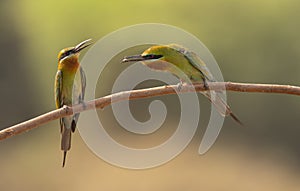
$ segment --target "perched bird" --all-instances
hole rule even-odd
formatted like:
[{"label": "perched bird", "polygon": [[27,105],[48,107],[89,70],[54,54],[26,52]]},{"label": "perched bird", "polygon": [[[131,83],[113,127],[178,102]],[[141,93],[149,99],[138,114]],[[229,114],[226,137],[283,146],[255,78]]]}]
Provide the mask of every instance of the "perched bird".
[{"label": "perched bird", "polygon": [[[187,78],[193,83],[203,83],[207,89],[207,82],[211,82],[215,81],[215,80],[203,61],[195,53],[191,51],[186,48],[176,44],[170,44],[168,45],[161,45],[153,46],[149,48],[139,55],[128,56],[123,59],[122,62],[141,61],[145,65],[154,70],[158,71],[169,72],[178,77],[181,82],[187,82]],[[212,91],[205,91],[200,93],[204,95],[213,103],[219,113],[224,116],[231,116],[234,120],[240,124],[242,124],[240,120],[234,115],[230,108],[226,103],[220,96],[220,92]]]},{"label": "perched bird", "polygon": [[[84,96],[85,94],[86,80],[84,72],[80,65],[78,59],[80,51],[91,45],[91,38],[78,44],[77,46],[73,47],[66,48],[60,51],[58,55],[58,70],[55,77],[55,96],[56,108],[60,108],[65,105],[70,106],[83,102]],[[67,151],[70,150],[71,144],[71,132],[75,131],[77,121],[79,117],[79,113],[73,115],[64,117],[59,120],[60,124],[61,132],[61,149],[63,152],[63,162],[62,166],[64,167],[66,158]]]}]

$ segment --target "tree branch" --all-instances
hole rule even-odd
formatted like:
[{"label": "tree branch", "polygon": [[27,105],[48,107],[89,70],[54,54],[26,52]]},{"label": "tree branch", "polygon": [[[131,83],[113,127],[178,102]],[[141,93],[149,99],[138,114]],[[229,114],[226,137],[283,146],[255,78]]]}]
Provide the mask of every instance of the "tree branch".
[{"label": "tree branch", "polygon": [[[65,106],[59,109],[51,111],[29,120],[4,129],[0,131],[0,141],[5,139],[30,130],[51,121],[73,114],[73,110],[77,113],[84,111],[89,110],[96,108],[103,108],[111,104],[122,101],[126,100],[130,100],[146,98],[164,95],[175,94],[178,89],[178,85],[170,85],[166,86],[163,86],[143,89],[127,91],[116,93],[99,98],[94,100],[88,101],[82,104],[74,105],[73,107]],[[227,91],[246,92],[274,93],[297,95],[300,96],[300,87],[296,86],[286,85],[264,84],[235,83],[235,82],[212,82],[208,84],[210,90],[220,91],[224,90],[224,86]],[[201,84],[188,85],[184,84],[180,89],[180,93],[194,92],[194,87],[197,92],[206,91],[205,87]]]}]

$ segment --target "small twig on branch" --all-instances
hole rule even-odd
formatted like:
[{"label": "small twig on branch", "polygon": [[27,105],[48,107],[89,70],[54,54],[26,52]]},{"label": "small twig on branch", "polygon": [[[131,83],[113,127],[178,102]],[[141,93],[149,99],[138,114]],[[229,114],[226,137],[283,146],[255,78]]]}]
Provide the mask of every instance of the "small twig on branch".
[{"label": "small twig on branch", "polygon": [[[143,89],[127,91],[116,93],[93,100],[85,102],[86,103],[75,105],[72,107],[65,106],[62,108],[55,110],[49,112],[29,120],[4,129],[0,131],[0,141],[5,139],[27,131],[42,125],[46,123],[60,118],[65,116],[72,115],[73,111],[77,113],[84,111],[89,110],[96,108],[103,108],[113,103],[114,103],[126,100],[130,100],[146,98],[164,95],[175,94],[178,89],[178,85],[170,85],[166,86],[163,86]],[[285,85],[265,84],[233,83],[235,82],[212,82],[207,84],[211,90],[220,91],[224,90],[224,86],[227,91],[248,92],[275,93],[296,95],[300,96],[300,87],[296,86]],[[183,85],[180,90],[180,93],[193,92],[194,90],[192,85]],[[194,84],[194,87],[197,92],[204,91],[206,90],[203,84]]]}]

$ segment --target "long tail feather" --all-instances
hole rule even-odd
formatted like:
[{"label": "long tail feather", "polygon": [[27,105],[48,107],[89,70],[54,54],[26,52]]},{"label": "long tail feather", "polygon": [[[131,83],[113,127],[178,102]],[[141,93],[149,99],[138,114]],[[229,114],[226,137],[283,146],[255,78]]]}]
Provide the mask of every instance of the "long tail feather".
[{"label": "long tail feather", "polygon": [[212,97],[209,92],[202,92],[202,94],[206,96],[215,107],[220,114],[224,116],[230,116],[238,123],[243,126],[243,124],[238,118],[231,110],[229,106],[227,104],[216,92],[212,91],[210,92],[213,93],[214,93],[213,98]]},{"label": "long tail feather", "polygon": [[71,129],[65,128],[64,127],[62,134],[61,145],[61,149],[64,153],[63,154],[63,163],[62,167],[66,166],[65,165],[66,157],[68,149],[69,151],[71,147]]},{"label": "long tail feather", "polygon": [[244,125],[237,117],[234,113],[233,114],[231,110],[230,116],[238,123],[242,126],[244,126]]},{"label": "long tail feather", "polygon": [[64,151],[63,154],[63,160],[62,167],[66,166],[65,165],[66,158],[67,152],[68,151]]}]

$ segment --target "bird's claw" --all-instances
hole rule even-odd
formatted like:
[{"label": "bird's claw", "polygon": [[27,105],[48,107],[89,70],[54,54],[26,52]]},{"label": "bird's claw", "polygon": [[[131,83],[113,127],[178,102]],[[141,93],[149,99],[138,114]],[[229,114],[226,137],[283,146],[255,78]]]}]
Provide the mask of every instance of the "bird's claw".
[{"label": "bird's claw", "polygon": [[206,91],[209,90],[209,87],[205,79],[203,82],[203,86]]},{"label": "bird's claw", "polygon": [[86,103],[83,101],[79,102],[82,104],[83,109],[86,109],[87,107]]},{"label": "bird's claw", "polygon": [[177,85],[177,88],[179,92],[182,90],[184,83],[181,79],[180,81]]}]

